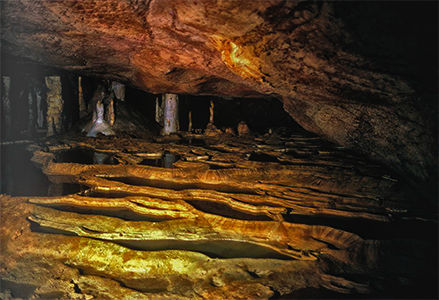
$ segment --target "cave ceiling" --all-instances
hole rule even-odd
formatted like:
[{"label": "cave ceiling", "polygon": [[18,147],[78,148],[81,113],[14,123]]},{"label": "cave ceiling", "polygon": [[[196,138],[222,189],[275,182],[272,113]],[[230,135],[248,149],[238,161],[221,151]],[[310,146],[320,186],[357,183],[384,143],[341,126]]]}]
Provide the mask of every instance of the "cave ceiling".
[{"label": "cave ceiling", "polygon": [[351,3],[296,1],[210,1],[206,0],[188,1],[131,0],[65,1],[10,0],[2,2],[2,45],[4,53],[83,74],[116,79],[152,93],[164,92],[232,97],[277,97],[283,101],[285,110],[304,128],[341,145],[353,148],[387,164],[421,182],[430,180],[435,169],[437,145],[435,130],[437,48],[436,3],[387,3],[371,2]]}]

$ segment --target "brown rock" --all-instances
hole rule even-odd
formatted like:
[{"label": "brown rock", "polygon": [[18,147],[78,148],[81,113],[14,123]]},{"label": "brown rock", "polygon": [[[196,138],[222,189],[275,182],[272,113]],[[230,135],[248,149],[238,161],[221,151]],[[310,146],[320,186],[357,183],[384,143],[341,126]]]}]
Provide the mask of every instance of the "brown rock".
[{"label": "brown rock", "polygon": [[224,129],[224,133],[228,134],[229,135],[233,135],[231,136],[235,135],[235,132],[233,128],[229,127],[228,127]]},{"label": "brown rock", "polygon": [[434,1],[431,5],[417,5],[410,3],[355,3],[280,1],[157,1],[121,2],[112,0],[90,1],[55,1],[9,0],[2,3],[2,41],[7,52],[42,63],[128,82],[153,93],[182,93],[241,97],[274,94],[282,98],[286,110],[305,128],[341,145],[356,149],[374,158],[385,162],[403,173],[413,176],[415,181],[427,181],[435,172],[437,144],[435,131],[436,89],[436,65],[437,45],[423,46],[427,40],[435,41],[437,37],[430,17],[436,10]]},{"label": "brown rock", "polygon": [[250,130],[248,126],[245,122],[241,121],[238,125],[237,128],[238,136],[245,136],[249,134],[250,132]]},{"label": "brown rock", "polygon": [[204,132],[205,135],[208,136],[214,136],[221,135],[223,132],[219,129],[212,123],[208,123]]}]

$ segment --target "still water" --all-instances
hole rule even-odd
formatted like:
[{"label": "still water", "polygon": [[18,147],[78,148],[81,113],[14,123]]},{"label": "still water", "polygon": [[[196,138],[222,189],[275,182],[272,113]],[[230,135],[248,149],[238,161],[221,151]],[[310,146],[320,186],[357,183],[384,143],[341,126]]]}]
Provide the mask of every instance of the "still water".
[{"label": "still water", "polygon": [[[52,183],[36,164],[31,161],[32,153],[26,150],[28,144],[15,144],[10,145],[0,145],[0,171],[1,193],[13,196],[58,196],[81,192],[84,188],[78,184],[72,184],[68,183],[58,184]],[[64,158],[68,154],[64,154],[60,157]],[[82,159],[89,159],[88,156]],[[103,159],[98,157],[98,161]]]},{"label": "still water", "polygon": [[34,163],[30,161],[33,154],[26,150],[27,144],[18,144],[14,145],[0,145],[0,171],[1,193],[13,196],[45,196],[48,194],[50,183],[48,179]]}]

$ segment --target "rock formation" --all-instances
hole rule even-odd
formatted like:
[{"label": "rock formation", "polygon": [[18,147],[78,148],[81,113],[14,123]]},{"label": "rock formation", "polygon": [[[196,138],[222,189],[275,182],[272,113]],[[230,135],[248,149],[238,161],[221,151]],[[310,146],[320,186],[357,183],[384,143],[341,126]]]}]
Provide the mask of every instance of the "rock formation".
[{"label": "rock formation", "polygon": [[179,130],[178,107],[178,95],[174,94],[167,94],[162,95],[163,111],[163,126],[162,135],[169,135],[175,133]]},{"label": "rock formation", "polygon": [[108,135],[113,135],[115,134],[110,125],[104,118],[104,107],[103,103],[100,101],[96,103],[96,107],[93,112],[93,116],[89,130],[87,130],[87,136],[92,137],[96,137],[98,133],[99,134]]},{"label": "rock formation", "polygon": [[48,89],[47,96],[47,108],[48,106],[47,116],[48,132],[46,133],[50,136],[61,132],[62,124],[62,114],[63,102],[61,94],[61,81],[59,76],[53,76],[45,78],[46,85]]},{"label": "rock formation", "polygon": [[[55,299],[268,299],[272,297],[338,297],[343,294],[384,298],[415,297],[437,297],[437,3],[286,1],[285,0],[64,0],[65,1],[1,0],[1,21],[2,64],[17,66],[2,76],[2,100],[9,118],[1,118],[11,137],[37,129],[33,124],[49,123],[49,134],[72,128],[70,132],[35,141],[23,140],[33,154],[31,167],[45,178],[34,183],[40,187],[30,196],[21,191],[15,193],[16,197],[0,194],[0,299],[29,298]],[[218,122],[225,118],[231,118],[233,107],[222,111],[222,102],[250,101],[247,97],[278,104],[276,98],[282,101],[283,109],[310,133],[298,128],[292,133],[270,125],[255,130],[253,120],[239,111],[232,122]],[[19,174],[19,180],[1,185],[2,190],[13,191],[22,184],[19,160],[6,161],[6,174]],[[8,58],[35,67],[50,66],[40,74],[20,74],[20,63],[10,64]],[[78,133],[86,125],[79,115],[93,119],[86,130],[93,138]],[[159,126],[154,121],[153,100],[156,99],[155,118],[165,130],[159,135]],[[210,99],[210,119],[200,122],[204,108],[206,116]],[[163,96],[161,105],[157,97],[134,89],[134,87]],[[20,115],[24,111],[31,122],[21,125]],[[178,132],[177,115],[188,130]],[[206,96],[189,103],[189,94]],[[104,136],[95,134],[110,130],[118,136]],[[47,108],[37,96],[47,94]],[[47,109],[54,118],[40,118]],[[281,119],[285,112],[279,108],[275,115]],[[151,110],[147,118],[140,109]],[[177,113],[177,99],[180,99],[180,114]],[[136,101],[138,112],[129,106]],[[105,115],[102,103],[109,107]]]},{"label": "rock formation", "polygon": [[2,42],[7,52],[41,63],[128,82],[153,93],[183,93],[234,96],[254,96],[275,95],[283,100],[285,109],[305,128],[341,145],[353,148],[391,166],[417,183],[429,181],[435,173],[437,144],[435,131],[436,89],[435,71],[437,51],[435,17],[437,3],[349,3],[294,1],[143,1],[51,1],[10,0],[2,2]]},{"label": "rock formation", "polygon": [[[128,137],[60,137],[30,146],[34,154],[32,160],[39,165],[55,185],[72,184],[81,185],[77,193],[37,197],[16,197],[0,196],[2,215],[0,226],[0,276],[2,284],[0,295],[7,299],[8,293],[21,298],[94,299],[265,299],[281,295],[300,296],[301,291],[311,290],[310,298],[324,297],[326,292],[335,299],[343,294],[397,297],[411,295],[418,297],[434,295],[432,288],[436,287],[435,266],[435,214],[430,210],[419,207],[407,186],[385,168],[363,160],[331,145],[324,146],[319,138],[299,134],[281,142],[273,137],[268,145],[266,139],[223,136],[210,137],[187,134],[180,143],[156,143]],[[72,157],[64,154],[76,151],[94,153],[92,162],[83,155],[73,162]],[[182,142],[195,137],[204,141],[204,147]],[[112,164],[93,158],[112,156]],[[163,160],[163,164],[157,164],[154,160]]]}]

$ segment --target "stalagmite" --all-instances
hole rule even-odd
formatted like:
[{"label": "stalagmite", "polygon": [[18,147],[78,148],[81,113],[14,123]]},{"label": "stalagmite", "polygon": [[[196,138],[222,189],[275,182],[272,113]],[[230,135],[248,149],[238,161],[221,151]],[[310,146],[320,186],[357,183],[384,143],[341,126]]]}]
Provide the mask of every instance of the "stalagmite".
[{"label": "stalagmite", "polygon": [[250,132],[248,125],[243,121],[242,121],[238,124],[237,129],[237,131],[239,136],[245,136],[249,134]]},{"label": "stalagmite", "polygon": [[87,134],[87,136],[92,137],[96,137],[98,133],[100,133],[104,135],[113,135],[115,134],[110,125],[105,121],[104,116],[104,106],[101,100],[96,105],[96,113],[94,114],[95,118],[93,119],[93,123],[90,129]]},{"label": "stalagmite", "polygon": [[47,124],[48,128],[47,133],[47,137],[61,132],[62,126],[62,121],[61,123],[63,105],[61,81],[61,76],[49,76],[45,78],[45,82],[48,89],[47,94]]},{"label": "stalagmite", "polygon": [[189,111],[188,116],[188,132],[192,132],[192,125],[193,127],[192,122],[192,113],[193,112]]},{"label": "stalagmite", "polygon": [[217,128],[216,127],[214,124],[214,103],[211,99],[210,103],[209,112],[209,122],[206,127],[205,134],[205,135],[210,136],[214,136],[220,134],[222,134],[222,131]]},{"label": "stalagmite", "polygon": [[164,111],[163,128],[162,135],[168,135],[176,132],[179,130],[178,107],[178,96],[175,94],[162,94],[162,103],[164,106]]},{"label": "stalagmite", "polygon": [[114,135],[115,133],[113,129],[111,128],[115,121],[114,98],[114,94],[112,89],[108,82],[101,82],[96,89],[90,102],[93,108],[93,115],[92,119],[82,130],[82,132],[86,132],[87,136],[96,137],[98,133],[105,135]]}]

